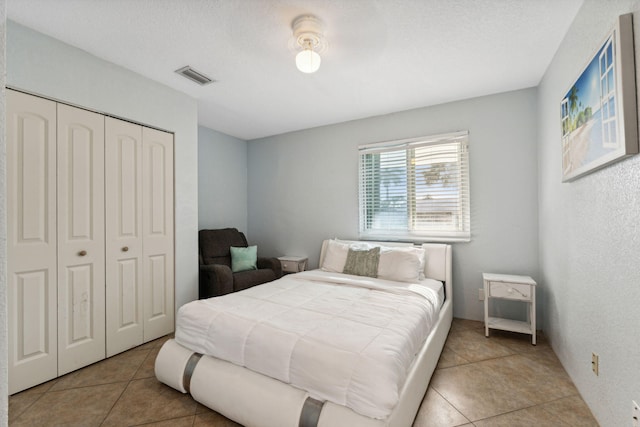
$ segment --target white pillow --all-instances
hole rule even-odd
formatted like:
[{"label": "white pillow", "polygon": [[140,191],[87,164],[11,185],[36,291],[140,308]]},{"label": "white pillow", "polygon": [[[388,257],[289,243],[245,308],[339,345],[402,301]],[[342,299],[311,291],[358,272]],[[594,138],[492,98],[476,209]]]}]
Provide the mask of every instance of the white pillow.
[{"label": "white pillow", "polygon": [[380,246],[380,255],[378,269],[378,278],[395,281],[409,282],[413,282],[424,279],[425,257],[425,251],[423,247],[407,246],[390,247],[364,242],[345,242],[335,239],[328,240],[322,265],[320,268],[325,271],[342,273],[345,265],[349,249],[365,250]]},{"label": "white pillow", "polygon": [[417,254],[411,251],[402,251],[397,248],[385,248],[380,254],[378,269],[378,278],[388,280],[406,282],[417,282],[420,278],[420,259]]},{"label": "white pillow", "polygon": [[327,242],[325,253],[321,269],[325,271],[342,273],[345,265],[349,248],[349,244],[340,242],[336,240],[332,239]]},{"label": "white pillow", "polygon": [[407,248],[410,249],[419,259],[420,264],[419,271],[419,277],[421,280],[426,278],[425,274],[426,262],[426,252],[424,248],[420,246],[421,247],[417,247]]}]

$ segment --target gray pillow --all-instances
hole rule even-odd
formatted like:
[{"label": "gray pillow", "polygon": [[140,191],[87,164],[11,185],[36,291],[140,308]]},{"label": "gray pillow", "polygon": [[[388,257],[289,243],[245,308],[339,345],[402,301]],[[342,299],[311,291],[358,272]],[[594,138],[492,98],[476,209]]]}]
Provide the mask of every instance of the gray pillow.
[{"label": "gray pillow", "polygon": [[343,271],[343,273],[348,274],[371,277],[376,278],[377,276],[380,253],[380,247],[376,247],[369,250],[359,250],[349,249]]}]

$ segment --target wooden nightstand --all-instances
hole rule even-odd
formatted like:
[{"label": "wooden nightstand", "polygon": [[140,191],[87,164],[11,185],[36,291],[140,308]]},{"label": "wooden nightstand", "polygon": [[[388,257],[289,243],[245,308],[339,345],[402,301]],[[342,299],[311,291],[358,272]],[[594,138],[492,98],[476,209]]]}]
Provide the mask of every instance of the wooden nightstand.
[{"label": "wooden nightstand", "polygon": [[278,258],[281,263],[283,273],[295,273],[303,271],[306,269],[308,258],[301,256],[283,256]]},{"label": "wooden nightstand", "polygon": [[[536,301],[535,296],[537,283],[531,277],[525,276],[483,273],[484,291],[485,296],[484,303],[485,336],[489,337],[489,329],[497,329],[528,334],[532,335],[532,344],[536,345]],[[489,298],[503,299],[521,301],[528,304],[528,320],[525,322],[489,316]]]}]

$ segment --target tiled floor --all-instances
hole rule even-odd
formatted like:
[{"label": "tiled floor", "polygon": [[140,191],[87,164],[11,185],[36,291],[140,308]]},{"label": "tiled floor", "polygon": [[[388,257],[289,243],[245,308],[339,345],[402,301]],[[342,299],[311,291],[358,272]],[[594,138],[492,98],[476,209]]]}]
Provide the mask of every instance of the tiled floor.
[{"label": "tiled floor", "polygon": [[[482,322],[455,319],[438,366],[414,424],[415,427],[492,426],[594,426],[598,425],[544,338],[539,337],[537,346],[532,346],[527,336],[493,331],[489,339],[485,338]],[[9,402],[9,426],[41,426],[58,425],[87,427],[92,426],[239,426],[194,401],[190,396],[182,394],[158,382],[153,373],[154,360],[164,340],[160,339],[10,397]]]}]

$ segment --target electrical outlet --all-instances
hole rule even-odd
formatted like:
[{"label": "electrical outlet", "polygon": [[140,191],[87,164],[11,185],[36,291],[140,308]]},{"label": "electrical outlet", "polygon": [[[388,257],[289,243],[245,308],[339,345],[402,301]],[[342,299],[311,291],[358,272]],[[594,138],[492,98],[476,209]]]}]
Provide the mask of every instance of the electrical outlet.
[{"label": "electrical outlet", "polygon": [[479,290],[478,288],[479,294],[479,296],[478,297],[480,301],[484,301],[485,298],[484,289],[480,288]]},{"label": "electrical outlet", "polygon": [[632,426],[635,427],[640,427],[640,406],[634,401],[632,401]]},{"label": "electrical outlet", "polygon": [[597,377],[599,374],[599,357],[597,354],[593,353],[592,354],[592,370]]}]

